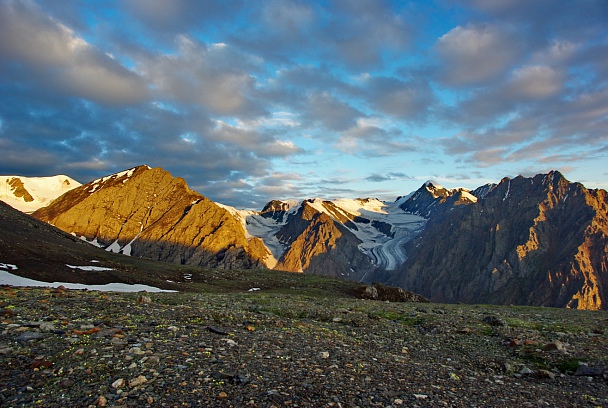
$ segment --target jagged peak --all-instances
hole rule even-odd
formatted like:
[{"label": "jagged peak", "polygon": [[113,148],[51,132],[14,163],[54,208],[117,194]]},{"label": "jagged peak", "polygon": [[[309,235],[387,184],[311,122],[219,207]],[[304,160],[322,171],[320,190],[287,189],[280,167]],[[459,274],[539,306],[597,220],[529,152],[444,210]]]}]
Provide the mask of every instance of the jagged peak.
[{"label": "jagged peak", "polygon": [[423,185],[423,187],[434,189],[446,189],[441,184],[434,180],[427,180]]}]

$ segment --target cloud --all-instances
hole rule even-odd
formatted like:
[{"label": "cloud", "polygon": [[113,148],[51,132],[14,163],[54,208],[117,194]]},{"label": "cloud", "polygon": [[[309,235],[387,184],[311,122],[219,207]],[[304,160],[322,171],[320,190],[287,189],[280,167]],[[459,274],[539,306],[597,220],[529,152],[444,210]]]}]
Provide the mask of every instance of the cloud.
[{"label": "cloud", "polygon": [[37,7],[31,3],[17,2],[1,2],[0,10],[0,69],[12,77],[14,81],[44,89],[50,92],[87,99],[95,102],[112,105],[136,104],[146,100],[148,96],[145,83],[139,76],[86,42],[67,27],[47,16]]},{"label": "cloud", "polygon": [[185,36],[179,36],[177,40],[178,50],[176,54],[166,54],[155,56],[148,60],[140,61],[138,67],[142,74],[152,85],[155,97],[162,99],[169,98],[177,103],[192,104],[198,105],[213,114],[220,115],[237,115],[243,117],[250,117],[265,114],[264,109],[255,101],[256,91],[256,81],[242,65],[252,67],[246,56],[242,56],[241,64],[235,64],[235,59],[224,44],[208,47],[201,43]]},{"label": "cloud", "polygon": [[457,26],[439,38],[434,47],[441,62],[440,71],[440,78],[447,86],[462,87],[480,85],[499,78],[505,74],[516,60],[521,52],[517,46],[518,42],[516,37],[509,31],[499,26],[486,24],[468,24],[464,26]]},{"label": "cloud", "polygon": [[508,86],[516,97],[520,97],[529,100],[535,100],[548,98],[559,94],[562,89],[564,80],[564,76],[549,66],[536,65],[532,66],[526,66],[519,69],[514,72],[511,82]]},{"label": "cloud", "polygon": [[383,182],[397,180],[405,179],[410,180],[412,178],[403,173],[397,172],[390,172],[386,174],[373,173],[364,179],[367,181],[374,182]]},{"label": "cloud", "polygon": [[366,116],[365,114],[349,105],[345,102],[334,97],[327,92],[321,92],[319,93],[313,93],[308,96],[304,113],[304,119],[313,124],[319,124],[328,129],[334,131],[340,131],[348,129],[355,125],[358,118]]},{"label": "cloud", "polygon": [[165,1],[149,0],[121,0],[122,5],[127,12],[141,22],[152,31],[173,33],[182,32],[200,24],[211,25],[231,19],[243,7],[242,0],[207,0],[203,2],[199,0],[169,0]]},{"label": "cloud", "polygon": [[375,110],[392,116],[396,118],[411,121],[423,121],[427,119],[432,105],[434,101],[434,95],[428,83],[420,80],[405,82],[395,78],[385,77],[376,77],[368,79],[364,86],[364,91],[371,105]]},{"label": "cloud", "polygon": [[365,69],[383,62],[383,53],[391,54],[405,51],[409,47],[413,34],[413,29],[400,14],[385,1],[361,0],[355,1],[339,0],[332,3],[334,17],[327,26],[324,36],[321,40],[328,44],[334,56],[339,56],[347,67]]},{"label": "cloud", "polygon": [[413,140],[407,140],[400,130],[396,129],[384,129],[372,120],[366,119],[359,119],[355,126],[341,133],[335,147],[342,152],[362,157],[374,157],[389,156],[401,153],[406,151],[410,152],[419,150]]}]

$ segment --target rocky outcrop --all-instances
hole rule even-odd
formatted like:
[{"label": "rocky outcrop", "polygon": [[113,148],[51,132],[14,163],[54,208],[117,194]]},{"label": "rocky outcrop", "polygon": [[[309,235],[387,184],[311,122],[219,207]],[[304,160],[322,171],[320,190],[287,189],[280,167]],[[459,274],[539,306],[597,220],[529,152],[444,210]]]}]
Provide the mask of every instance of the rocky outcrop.
[{"label": "rocky outcrop", "polygon": [[257,238],[247,239],[241,223],[233,217],[231,213],[198,193],[189,189],[183,179],[174,177],[163,169],[141,166],[99,179],[68,192],[50,205],[35,212],[34,217],[52,224],[65,231],[95,243],[109,250],[135,256],[183,264],[199,265],[216,268],[260,268],[269,252]]},{"label": "rocky outcrop", "polygon": [[400,286],[418,293],[434,301],[452,302],[513,304],[580,308],[587,309],[608,309],[608,202],[605,190],[589,190],[580,184],[567,181],[558,171],[529,178],[504,179],[475,204],[456,207],[443,217],[430,219],[424,231],[406,246],[409,258],[398,272],[384,275],[387,283]]},{"label": "rocky outcrop", "polygon": [[358,298],[363,299],[383,301],[394,302],[406,302],[429,303],[428,299],[415,293],[407,291],[399,287],[379,285],[367,285],[365,286],[360,286],[355,289],[355,296]]}]

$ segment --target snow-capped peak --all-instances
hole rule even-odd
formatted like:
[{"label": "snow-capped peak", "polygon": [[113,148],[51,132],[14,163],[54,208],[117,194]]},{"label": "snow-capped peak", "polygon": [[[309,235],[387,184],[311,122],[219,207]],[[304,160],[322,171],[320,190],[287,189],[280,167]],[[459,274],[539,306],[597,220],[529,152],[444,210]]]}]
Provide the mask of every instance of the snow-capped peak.
[{"label": "snow-capped peak", "polygon": [[47,205],[55,199],[68,191],[81,185],[79,182],[65,175],[58,175],[46,177],[33,177],[13,176],[10,175],[6,176],[0,176],[0,199],[15,208],[23,212],[29,213]]},{"label": "snow-capped peak", "polygon": [[437,182],[433,180],[428,180],[424,183],[424,187],[435,189],[446,189],[442,185]]}]

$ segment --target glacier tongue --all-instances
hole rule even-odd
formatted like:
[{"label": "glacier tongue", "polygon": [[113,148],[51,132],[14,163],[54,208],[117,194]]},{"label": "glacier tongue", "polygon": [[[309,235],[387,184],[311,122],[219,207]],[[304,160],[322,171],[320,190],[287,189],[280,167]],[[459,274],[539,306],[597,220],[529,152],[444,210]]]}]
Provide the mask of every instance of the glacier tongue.
[{"label": "glacier tongue", "polygon": [[[406,255],[403,248],[404,244],[414,238],[424,227],[427,220],[417,215],[406,213],[399,207],[398,203],[394,203],[382,208],[382,212],[365,211],[361,211],[361,216],[368,219],[373,222],[367,223],[355,222],[357,229],[349,228],[362,242],[358,247],[371,258],[378,267],[388,270],[394,270],[401,266],[406,260]],[[374,221],[391,225],[390,236],[382,232],[376,227]]]}]

